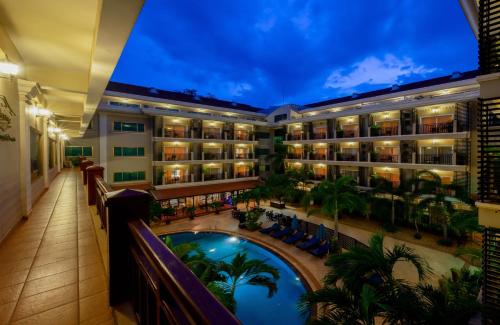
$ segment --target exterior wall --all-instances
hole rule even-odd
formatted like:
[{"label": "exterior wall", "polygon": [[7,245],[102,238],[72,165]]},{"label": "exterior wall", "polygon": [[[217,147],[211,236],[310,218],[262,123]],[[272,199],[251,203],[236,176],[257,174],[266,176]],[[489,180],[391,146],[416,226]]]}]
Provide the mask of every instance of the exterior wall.
[{"label": "exterior wall", "polygon": [[[106,150],[107,162],[107,167],[105,171],[109,183],[113,184],[113,174],[116,172],[123,172],[146,171],[146,180],[132,183],[152,182],[152,165],[151,163],[153,159],[152,140],[153,135],[152,130],[153,119],[147,117],[129,114],[121,114],[99,113],[100,114],[106,114],[107,118],[106,132],[107,144]],[[113,125],[114,121],[144,123],[144,133],[126,132],[118,132],[113,130]],[[114,147],[144,147],[145,153],[144,157],[114,157]],[[124,185],[128,182],[120,182],[116,185]]]},{"label": "exterior wall", "polygon": [[[100,164],[100,152],[99,129],[99,120],[97,114],[92,120],[92,127],[88,128],[84,136],[79,138],[72,138],[66,142],[66,146],[91,146],[93,149],[93,155],[90,157],[86,157],[87,159],[92,161],[96,164]],[[69,158],[65,157],[65,161],[67,162]]]}]

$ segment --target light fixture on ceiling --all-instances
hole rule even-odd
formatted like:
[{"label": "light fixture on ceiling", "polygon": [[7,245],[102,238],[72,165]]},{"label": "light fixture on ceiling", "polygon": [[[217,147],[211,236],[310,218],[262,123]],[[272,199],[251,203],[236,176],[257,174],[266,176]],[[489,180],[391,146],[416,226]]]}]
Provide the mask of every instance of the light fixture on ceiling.
[{"label": "light fixture on ceiling", "polygon": [[62,133],[61,132],[59,136],[62,141],[66,141],[70,139],[69,138],[66,134]]},{"label": "light fixture on ceiling", "polygon": [[6,75],[13,76],[18,74],[20,69],[19,65],[10,62],[3,60],[5,61],[0,61],[0,74]]},{"label": "light fixture on ceiling", "polygon": [[49,133],[60,133],[61,131],[61,129],[57,127],[49,127],[48,130]]},{"label": "light fixture on ceiling", "polygon": [[34,106],[30,109],[32,115],[36,116],[45,117],[50,117],[52,114],[53,113],[49,110],[45,108]]}]

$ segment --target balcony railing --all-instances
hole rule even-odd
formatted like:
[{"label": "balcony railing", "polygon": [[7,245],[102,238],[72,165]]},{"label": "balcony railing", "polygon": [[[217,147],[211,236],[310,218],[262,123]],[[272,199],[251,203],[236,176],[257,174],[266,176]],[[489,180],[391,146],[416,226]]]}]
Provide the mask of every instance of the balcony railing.
[{"label": "balcony railing", "polygon": [[190,160],[190,156],[192,156],[188,153],[174,153],[176,154],[168,153],[164,153],[163,161],[177,161]]},{"label": "balcony railing", "polygon": [[216,180],[220,180],[224,179],[224,173],[205,173],[207,174],[203,174],[203,180],[206,181]]},{"label": "balcony railing", "polygon": [[399,131],[399,127],[397,126],[393,126],[395,127],[386,127],[370,128],[370,136],[391,136],[398,135]]},{"label": "balcony railing", "polygon": [[371,154],[371,161],[374,162],[379,162],[394,163],[398,163],[399,161],[399,155],[381,154],[376,152]]},{"label": "balcony railing", "polygon": [[191,176],[189,175],[183,175],[185,176],[181,176],[173,177],[175,176],[168,177],[164,177],[163,181],[163,185],[175,184],[182,183],[187,183],[191,182]]},{"label": "balcony railing", "polygon": [[287,153],[287,158],[290,159],[304,159],[304,157],[303,153]]},{"label": "balcony railing", "polygon": [[417,155],[417,160],[419,164],[427,164],[448,165],[453,165],[453,154],[421,154]]},{"label": "balcony railing", "polygon": [[338,152],[337,155],[337,161],[357,161],[357,154],[350,153],[346,153]]},{"label": "balcony railing", "polygon": [[453,133],[453,122],[448,122],[450,123],[446,123],[426,124],[421,124],[419,127],[419,132],[422,134],[430,134],[449,133]]},{"label": "balcony railing", "polygon": [[251,175],[250,171],[245,171],[247,172],[239,172],[235,174],[235,177],[238,178],[252,177],[252,173]]},{"label": "balcony railing", "polygon": [[203,156],[203,160],[220,160],[224,159],[224,154],[222,153],[215,153],[209,152],[205,152],[201,155]]},{"label": "balcony railing", "polygon": [[250,141],[251,139],[250,134],[248,133],[236,133],[235,136],[235,140],[246,141]]},{"label": "balcony railing", "polygon": [[145,222],[149,214],[151,195],[142,191],[138,191],[129,189],[109,195],[106,191],[107,185],[100,178],[96,180],[95,189],[100,188],[105,190],[97,192],[98,200],[103,206],[97,209],[101,217],[105,216],[109,222],[106,226],[109,269],[107,281],[109,285],[108,296],[109,304],[113,307],[129,303],[133,309],[135,320],[139,325],[154,324],[181,324],[198,325],[221,324],[236,325],[240,323],[208,290],[180,259],[172,252],[148,226]]},{"label": "balcony railing", "polygon": [[287,136],[287,140],[291,141],[298,140],[303,140],[303,134],[288,134]]},{"label": "balcony railing", "polygon": [[235,153],[234,155],[234,159],[253,159],[253,153]]},{"label": "balcony railing", "polygon": [[175,138],[190,138],[190,132],[186,131],[181,131],[169,130],[165,129],[164,132],[164,137]]},{"label": "balcony railing", "polygon": [[327,154],[323,153],[311,153],[309,157],[310,160],[326,160],[327,158]]},{"label": "balcony railing", "polygon": [[320,132],[322,133],[313,133],[312,135],[312,139],[327,139],[327,134],[324,132]]},{"label": "balcony railing", "polygon": [[336,133],[336,137],[339,138],[353,138],[358,137],[359,133],[359,130],[357,129],[351,129],[347,130],[337,130]]},{"label": "balcony railing", "polygon": [[204,139],[222,139],[222,135],[221,133],[211,132],[204,132]]}]

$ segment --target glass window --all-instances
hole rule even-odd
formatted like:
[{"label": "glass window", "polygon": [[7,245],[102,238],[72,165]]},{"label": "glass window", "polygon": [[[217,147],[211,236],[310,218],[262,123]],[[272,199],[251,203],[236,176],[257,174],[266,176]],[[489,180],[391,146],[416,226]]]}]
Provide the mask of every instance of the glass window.
[{"label": "glass window", "polygon": [[123,122],[122,125],[122,131],[125,132],[137,132],[137,124],[135,123],[129,123]]},{"label": "glass window", "polygon": [[41,152],[40,147],[40,143],[41,139],[40,134],[36,129],[30,128],[30,151],[31,173],[31,178],[33,179],[38,177],[42,175]]},{"label": "glass window", "polygon": [[123,152],[123,156],[137,156],[137,148],[124,147],[122,148]]},{"label": "glass window", "polygon": [[138,128],[138,132],[144,132],[144,124],[140,123],[136,124],[138,125],[137,130]]},{"label": "glass window", "polygon": [[119,182],[123,181],[123,173],[119,172],[118,173],[114,173],[114,177],[113,178],[114,182]]},{"label": "glass window", "polygon": [[114,128],[113,126],[114,131],[122,131],[122,123],[120,122],[114,122]]},{"label": "glass window", "polygon": [[93,156],[92,147],[82,147],[83,156],[89,157]]},{"label": "glass window", "polygon": [[122,156],[122,148],[120,147],[114,147],[114,156]]},{"label": "glass window", "polygon": [[145,151],[144,147],[141,147],[137,148],[137,155],[139,156],[143,156],[145,155]]},{"label": "glass window", "polygon": [[138,172],[137,173],[137,179],[140,180],[145,180],[146,176],[145,178],[145,173],[144,171],[140,171]]}]

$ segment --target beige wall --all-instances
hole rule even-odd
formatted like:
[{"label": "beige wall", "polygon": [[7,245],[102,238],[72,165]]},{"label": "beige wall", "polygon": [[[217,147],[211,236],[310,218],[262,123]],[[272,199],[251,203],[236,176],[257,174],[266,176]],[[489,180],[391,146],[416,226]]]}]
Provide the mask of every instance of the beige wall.
[{"label": "beige wall", "polygon": [[[134,115],[99,113],[102,114],[107,114],[107,124],[106,128],[107,136],[107,147],[106,151],[107,159],[107,163],[106,170],[108,182],[113,184],[113,174],[116,172],[123,172],[146,171],[146,182],[152,182],[152,128],[152,119],[150,118]],[[120,132],[113,131],[113,121],[144,123],[145,129],[144,133]],[[145,153],[144,157],[114,157],[114,147],[144,147]],[[118,184],[126,184],[126,182],[121,182]]]},{"label": "beige wall", "polygon": [[0,240],[2,240],[12,228],[20,219],[22,213],[20,191],[20,158],[19,137],[20,133],[19,120],[19,107],[17,85],[16,79],[0,78],[0,95],[5,96],[11,108],[16,115],[11,122],[12,128],[8,130],[8,134],[16,138],[16,142],[8,142],[0,141],[0,154],[2,158],[0,173],[0,195],[1,199],[0,210]]}]

